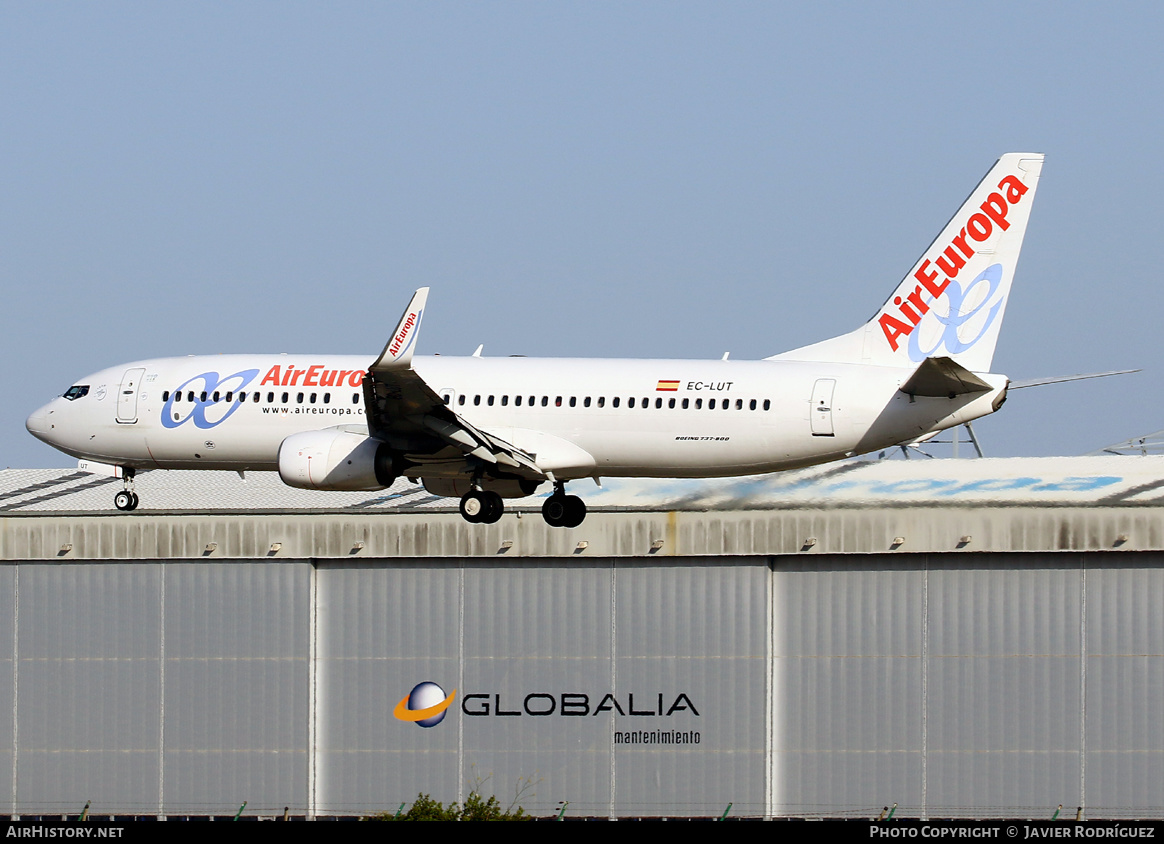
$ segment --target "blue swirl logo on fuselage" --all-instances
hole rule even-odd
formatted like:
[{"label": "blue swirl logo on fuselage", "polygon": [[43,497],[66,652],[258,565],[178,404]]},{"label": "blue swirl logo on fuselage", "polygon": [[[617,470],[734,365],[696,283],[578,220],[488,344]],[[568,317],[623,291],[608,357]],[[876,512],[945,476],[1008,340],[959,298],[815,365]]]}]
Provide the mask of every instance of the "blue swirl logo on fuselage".
[{"label": "blue swirl logo on fuselage", "polygon": [[[1000,284],[1003,270],[1002,265],[996,263],[986,268],[963,288],[953,279],[949,279],[944,294],[948,303],[948,313],[944,316],[932,309],[927,316],[932,315],[942,327],[938,340],[930,350],[925,351],[920,348],[920,330],[915,330],[909,335],[908,350],[910,360],[920,362],[933,355],[944,345],[948,354],[955,355],[970,349],[986,334],[1002,307],[1005,297],[1000,297],[989,310],[979,331],[973,338],[964,341],[959,334],[959,328],[979,314],[990,302]],[[983,284],[989,285],[975,306],[964,312],[962,308],[966,300],[972,298],[972,292]]]},{"label": "blue swirl logo on fuselage", "polygon": [[[217,372],[211,371],[191,377],[172,393],[163,406],[161,422],[164,427],[176,428],[191,420],[197,428],[209,429],[221,424],[235,412],[242,402],[236,400],[214,402],[213,395],[216,390],[221,394],[229,392],[236,393],[246,387],[259,373],[259,369],[248,369],[220,378]],[[204,392],[207,400],[200,399]]]}]

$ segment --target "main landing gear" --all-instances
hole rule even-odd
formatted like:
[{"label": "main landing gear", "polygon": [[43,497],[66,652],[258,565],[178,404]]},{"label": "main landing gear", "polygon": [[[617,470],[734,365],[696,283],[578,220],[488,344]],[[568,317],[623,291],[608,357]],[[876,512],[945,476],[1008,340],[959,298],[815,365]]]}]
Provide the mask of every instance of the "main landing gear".
[{"label": "main landing gear", "polygon": [[493,491],[471,490],[460,499],[460,512],[464,519],[471,523],[481,523],[492,524],[500,520],[504,510],[503,500],[499,494]]},{"label": "main landing gear", "polygon": [[133,489],[134,470],[128,467],[123,469],[123,490],[117,493],[114,498],[115,507],[119,510],[124,511],[131,511],[137,509],[139,502],[139,497]]},{"label": "main landing gear", "polygon": [[562,527],[573,528],[579,526],[586,517],[586,507],[581,498],[571,495],[565,495],[564,482],[556,482],[553,494],[544,502],[542,510],[543,517],[547,524],[553,527]]},{"label": "main landing gear", "polygon": [[[573,528],[579,526],[586,517],[586,506],[580,497],[565,494],[564,482],[556,482],[553,494],[545,500],[542,509],[542,516],[549,526]],[[491,524],[499,521],[504,511],[504,503],[500,495],[493,491],[472,489],[461,498],[459,508],[464,519],[469,522]]]}]

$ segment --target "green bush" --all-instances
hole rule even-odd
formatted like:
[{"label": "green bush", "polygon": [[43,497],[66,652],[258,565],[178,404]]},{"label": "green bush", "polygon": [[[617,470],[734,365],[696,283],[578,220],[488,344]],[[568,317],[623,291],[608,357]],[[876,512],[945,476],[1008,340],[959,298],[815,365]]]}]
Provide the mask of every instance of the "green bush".
[{"label": "green bush", "polygon": [[521,807],[503,809],[494,795],[486,799],[474,790],[462,806],[453,801],[447,806],[425,794],[420,794],[409,809],[400,813],[382,812],[367,819],[372,820],[429,821],[494,821],[531,820]]}]

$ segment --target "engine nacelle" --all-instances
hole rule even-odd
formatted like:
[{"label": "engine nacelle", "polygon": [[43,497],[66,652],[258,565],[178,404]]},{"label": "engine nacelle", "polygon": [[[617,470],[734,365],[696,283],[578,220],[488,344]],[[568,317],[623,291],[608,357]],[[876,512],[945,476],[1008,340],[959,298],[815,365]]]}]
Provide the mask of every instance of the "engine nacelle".
[{"label": "engine nacelle", "polygon": [[[481,489],[496,492],[503,498],[522,498],[533,494],[542,483],[536,480],[516,479],[497,479],[485,477],[481,479]],[[422,482],[426,490],[432,494],[444,497],[461,497],[473,487],[469,478],[423,478]]]},{"label": "engine nacelle", "polygon": [[395,480],[393,453],[385,442],[360,434],[333,429],[300,433],[289,436],[281,443],[278,453],[278,471],[283,482],[292,487],[321,490],[372,491],[383,489],[391,485]]}]

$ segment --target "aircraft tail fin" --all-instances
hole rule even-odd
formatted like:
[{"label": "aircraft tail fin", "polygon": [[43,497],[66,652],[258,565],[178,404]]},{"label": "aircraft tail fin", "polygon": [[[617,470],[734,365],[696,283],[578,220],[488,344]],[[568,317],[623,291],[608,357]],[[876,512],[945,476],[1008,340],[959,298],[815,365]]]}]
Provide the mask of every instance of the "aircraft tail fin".
[{"label": "aircraft tail fin", "polygon": [[842,362],[911,367],[930,357],[947,357],[973,373],[989,371],[1044,158],[1040,153],[1008,153],[999,159],[871,320],[856,331],[769,358],[773,359]]}]

